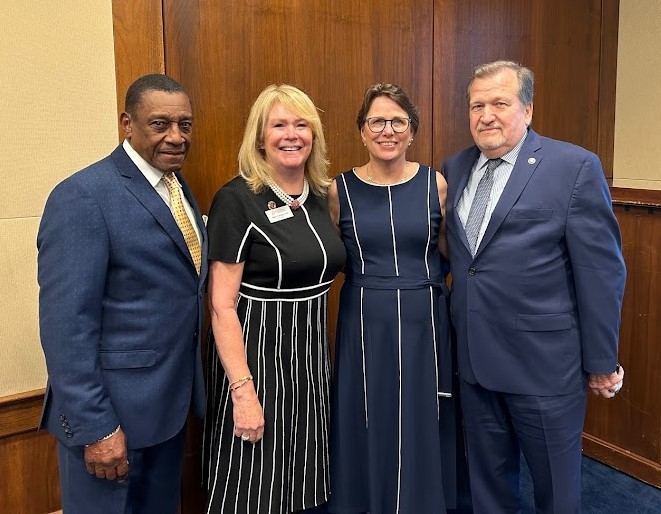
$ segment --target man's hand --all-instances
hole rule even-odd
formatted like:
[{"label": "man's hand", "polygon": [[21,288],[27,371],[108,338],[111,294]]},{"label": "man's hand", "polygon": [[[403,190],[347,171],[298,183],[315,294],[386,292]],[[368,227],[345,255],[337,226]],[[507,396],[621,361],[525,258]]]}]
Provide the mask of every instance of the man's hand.
[{"label": "man's hand", "polygon": [[120,428],[117,433],[107,439],[99,441],[84,448],[84,458],[88,473],[94,475],[98,478],[102,479],[123,481],[127,478],[129,470],[129,464],[127,458],[127,451],[126,438],[124,433]]},{"label": "man's hand", "polygon": [[597,395],[600,395],[606,398],[612,398],[621,388],[623,384],[624,371],[623,367],[619,366],[618,371],[610,374],[590,374],[589,381],[589,386],[593,393]]}]

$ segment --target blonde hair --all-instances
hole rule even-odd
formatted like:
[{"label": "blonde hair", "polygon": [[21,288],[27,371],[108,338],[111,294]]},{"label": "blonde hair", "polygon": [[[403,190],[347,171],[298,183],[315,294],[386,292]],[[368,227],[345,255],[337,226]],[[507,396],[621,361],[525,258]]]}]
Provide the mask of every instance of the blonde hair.
[{"label": "blonde hair", "polygon": [[280,85],[269,85],[257,97],[250,110],[238,156],[239,173],[246,181],[253,193],[259,193],[268,187],[268,182],[272,176],[272,169],[266,160],[264,148],[264,132],[268,117],[273,107],[278,103],[297,116],[309,123],[313,134],[313,142],[311,152],[305,164],[305,173],[312,191],[319,196],[325,196],[330,180],[327,173],[329,164],[325,139],[321,122],[318,112],[310,98],[302,90],[287,84]]}]

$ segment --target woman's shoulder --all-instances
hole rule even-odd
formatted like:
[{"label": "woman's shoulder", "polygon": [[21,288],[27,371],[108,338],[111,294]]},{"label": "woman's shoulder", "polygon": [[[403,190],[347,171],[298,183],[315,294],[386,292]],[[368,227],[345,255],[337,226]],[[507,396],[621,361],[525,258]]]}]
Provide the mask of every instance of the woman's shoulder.
[{"label": "woman's shoulder", "polygon": [[245,180],[241,176],[236,176],[220,187],[220,189],[216,192],[212,201],[211,208],[212,211],[219,208],[230,207],[233,209],[238,205],[242,205],[244,206],[250,203],[249,200],[255,197],[254,193],[250,189]]}]

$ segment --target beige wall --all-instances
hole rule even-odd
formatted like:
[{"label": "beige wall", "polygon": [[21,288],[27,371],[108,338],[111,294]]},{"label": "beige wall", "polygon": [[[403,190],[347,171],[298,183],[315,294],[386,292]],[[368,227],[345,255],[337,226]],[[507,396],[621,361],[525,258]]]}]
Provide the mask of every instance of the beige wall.
[{"label": "beige wall", "polygon": [[620,11],[617,82],[614,163],[613,185],[618,187],[661,190],[661,0],[620,0]]},{"label": "beige wall", "polygon": [[46,382],[45,364],[39,343],[37,316],[36,247],[35,242],[40,218],[47,195],[56,183],[77,170],[107,154],[117,143],[116,102],[111,0],[0,0],[0,84],[5,155],[0,162],[0,183],[4,188],[0,203],[0,334],[0,397],[44,387]]}]

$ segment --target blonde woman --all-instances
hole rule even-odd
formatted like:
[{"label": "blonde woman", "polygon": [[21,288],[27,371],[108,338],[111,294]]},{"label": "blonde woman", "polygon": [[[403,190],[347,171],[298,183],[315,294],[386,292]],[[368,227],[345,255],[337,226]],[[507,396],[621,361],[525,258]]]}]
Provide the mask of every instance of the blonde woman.
[{"label": "blonde woman", "polygon": [[326,503],[329,492],[328,426],[329,422],[329,367],[326,330],[327,292],[345,260],[345,250],[330,221],[325,194],[328,186],[326,146],[318,111],[305,93],[290,85],[269,86],[261,93],[251,108],[239,154],[239,175],[216,193],[209,215],[209,290],[214,348],[210,348],[208,383],[209,401],[204,442],[208,453],[208,513],[300,512]]}]

